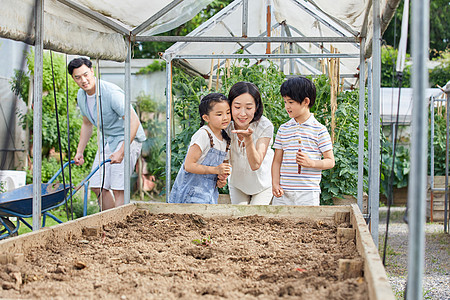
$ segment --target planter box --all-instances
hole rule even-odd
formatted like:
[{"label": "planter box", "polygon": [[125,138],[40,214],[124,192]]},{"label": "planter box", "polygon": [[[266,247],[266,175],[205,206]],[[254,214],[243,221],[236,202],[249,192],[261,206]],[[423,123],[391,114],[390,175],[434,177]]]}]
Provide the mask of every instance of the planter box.
[{"label": "planter box", "polygon": [[[427,200],[426,198],[427,204],[427,210],[426,214],[427,218],[427,221],[434,222],[444,222],[445,206],[445,191],[433,191],[433,204],[431,208],[431,193],[430,178],[428,175],[428,179]],[[445,176],[434,176],[434,188],[445,188]],[[446,219],[449,220],[449,214]],[[448,200],[450,203],[450,196]],[[446,211],[449,213],[449,210]]]},{"label": "planter box", "polygon": [[[217,217],[222,216],[235,217],[259,215],[266,217],[299,219],[306,218],[319,222],[324,221],[334,221],[336,225],[344,222],[352,225],[353,233],[351,239],[355,241],[356,248],[362,258],[363,277],[368,287],[368,298],[374,300],[391,300],[395,299],[379,255],[364,219],[356,205],[342,206],[321,206],[317,207],[297,206],[248,206],[226,205],[166,204],[135,203],[127,205],[51,227],[5,240],[0,241],[0,253],[8,254],[12,260],[22,258],[30,253],[36,248],[43,247],[49,243],[53,244],[62,243],[79,238],[86,234],[87,229],[97,229],[109,223],[123,221],[136,210],[146,210],[153,214],[193,214],[208,217]],[[95,236],[100,232],[94,232]],[[337,236],[339,240],[339,229]]]},{"label": "planter box", "polygon": [[[392,205],[395,206],[406,206],[408,198],[408,187],[405,187],[401,188],[394,188],[393,203]],[[387,205],[387,198],[382,194],[380,194],[380,201]]]},{"label": "planter box", "polygon": [[[344,197],[342,198],[333,198],[333,204],[336,205],[346,205],[357,204],[357,200],[354,196],[348,195],[344,195]],[[367,212],[368,214],[368,195],[364,193],[363,198],[363,209],[362,213],[366,214]]]}]

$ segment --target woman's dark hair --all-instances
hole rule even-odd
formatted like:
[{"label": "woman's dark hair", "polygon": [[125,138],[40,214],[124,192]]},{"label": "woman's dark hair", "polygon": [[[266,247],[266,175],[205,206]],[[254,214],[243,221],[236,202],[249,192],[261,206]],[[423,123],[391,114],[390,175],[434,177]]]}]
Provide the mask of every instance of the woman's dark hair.
[{"label": "woman's dark hair", "polygon": [[228,101],[231,108],[234,99],[243,94],[249,93],[254,99],[256,107],[256,111],[252,120],[250,123],[257,121],[260,119],[263,113],[263,105],[260,93],[256,85],[250,82],[245,82],[241,81],[243,82],[238,82],[233,85],[230,89],[228,96]]},{"label": "woman's dark hair", "polygon": [[[203,115],[208,115],[216,103],[227,102],[228,102],[228,100],[226,96],[220,93],[212,93],[203,97],[199,105],[199,112],[201,119],[200,125],[202,126],[206,123],[205,122],[203,118]],[[228,142],[232,141],[231,140],[227,133],[226,134],[225,130],[221,130],[222,137]]]},{"label": "woman's dark hair", "polygon": [[314,105],[316,97],[316,87],[312,81],[304,77],[294,77],[290,78],[283,83],[280,88],[280,92],[283,98],[287,96],[298,103],[302,103],[307,96],[310,100],[309,107],[310,108]]},{"label": "woman's dark hair", "polygon": [[72,60],[68,65],[68,71],[71,76],[73,74],[73,70],[82,66],[82,65],[86,65],[88,68],[92,68],[92,62],[88,59],[83,57],[79,57]]}]

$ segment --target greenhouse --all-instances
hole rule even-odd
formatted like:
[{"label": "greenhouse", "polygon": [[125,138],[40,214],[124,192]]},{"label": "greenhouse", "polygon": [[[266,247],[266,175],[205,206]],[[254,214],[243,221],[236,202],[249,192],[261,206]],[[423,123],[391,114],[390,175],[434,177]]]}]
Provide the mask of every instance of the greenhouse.
[{"label": "greenhouse", "polygon": [[[247,245],[233,245],[233,251],[258,243],[273,246],[266,234],[281,223],[288,224],[292,218],[300,218],[294,226],[304,222],[302,218],[313,218],[309,225],[320,231],[330,225],[338,236],[329,238],[341,248],[344,256],[332,264],[338,273],[331,275],[334,284],[317,283],[318,298],[325,298],[334,289],[345,299],[355,292],[363,299],[395,299],[379,255],[380,193],[393,190],[381,182],[391,161],[383,161],[383,151],[397,151],[397,127],[410,124],[410,165],[407,202],[409,233],[408,282],[407,289],[408,299],[419,299],[423,295],[425,199],[427,191],[428,144],[436,136],[440,144],[447,143],[445,154],[436,159],[445,176],[445,188],[431,187],[431,220],[433,215],[433,192],[445,194],[444,230],[448,237],[448,97],[450,85],[432,89],[427,86],[428,35],[427,26],[429,7],[421,0],[411,2],[412,60],[411,90],[382,88],[381,38],[394,16],[401,1],[301,0],[235,0],[186,35],[166,35],[199,15],[213,0],[132,1],[64,0],[1,0],[0,37],[33,45],[29,98],[32,102],[32,183],[0,199],[7,204],[0,208],[5,236],[17,231],[11,220],[19,221],[31,217],[33,233],[0,241],[4,264],[25,265],[23,272],[9,272],[14,280],[2,287],[7,297],[38,297],[37,293],[50,297],[59,297],[58,286],[54,292],[38,287],[34,293],[31,286],[40,281],[32,255],[34,245],[52,253],[49,239],[59,246],[79,242],[73,247],[63,248],[76,263],[58,262],[49,278],[80,273],[73,270],[96,270],[110,264],[110,259],[85,257],[80,253],[72,253],[73,248],[88,246],[104,255],[115,239],[126,244],[117,258],[120,266],[111,272],[121,275],[130,272],[133,282],[124,284],[124,290],[117,290],[121,279],[112,278],[116,286],[101,280],[82,279],[79,284],[86,287],[84,292],[74,293],[69,297],[120,297],[140,298],[149,296],[182,298],[208,295],[215,297],[301,296],[303,292],[294,286],[305,275],[313,281],[322,277],[314,264],[288,263],[281,268],[295,268],[285,275],[291,285],[279,285],[275,294],[259,282],[273,280],[255,258],[261,250],[255,245],[246,255],[221,258],[231,262],[243,261],[251,264],[224,271],[239,274],[246,285],[221,286],[210,275],[212,268],[220,269],[220,264],[204,271],[193,267],[194,262],[212,262],[220,257],[214,244],[227,239],[220,226],[212,226],[216,219],[230,218],[226,223],[244,220],[256,231],[261,223],[274,224],[251,237],[245,237]],[[285,105],[279,95],[279,86],[286,80],[301,75],[315,80],[318,96],[327,97],[326,109],[315,108],[314,115],[329,127],[338,172],[322,172],[332,182],[341,181],[339,188],[330,187],[322,196],[322,201],[353,194],[356,204],[341,206],[300,207],[252,206],[241,208],[231,204],[164,204],[133,201],[131,180],[124,180],[124,206],[89,216],[85,203],[83,218],[44,229],[46,217],[57,219],[51,212],[52,208],[68,203],[73,194],[56,180],[60,170],[44,185],[42,164],[43,140],[43,99],[49,95],[44,91],[46,50],[91,58],[97,72],[101,71],[100,61],[124,62],[124,178],[132,178],[132,149],[130,143],[137,135],[131,122],[136,114],[130,103],[142,103],[134,90],[131,67],[135,48],[147,42],[167,42],[174,43],[158,55],[163,63],[154,65],[165,75],[163,110],[153,110],[150,115],[164,121],[164,129],[152,124],[154,131],[164,131],[164,166],[160,171],[164,178],[163,197],[169,203],[171,187],[189,146],[190,137],[198,128],[196,103],[209,92],[227,93],[230,86],[243,79],[253,78],[263,97],[279,99],[269,104],[264,103],[265,114],[277,128],[285,121],[280,115]],[[154,240],[149,231],[131,243],[139,245],[136,250],[121,238],[134,235],[124,231],[128,226],[137,232],[140,222],[167,241],[170,232],[161,228],[168,226],[177,238],[165,245],[155,240],[159,248],[154,254],[144,239]],[[182,260],[160,256],[172,246],[193,260],[192,265],[182,266]],[[83,176],[80,184],[72,189],[88,191],[89,180],[96,170]],[[186,230],[198,227],[199,240],[189,232],[187,246],[179,226]],[[429,101],[432,107],[431,136],[427,136]],[[69,133],[69,94],[66,76],[67,128]],[[391,136],[386,139],[382,129],[384,122],[391,125]],[[14,201],[5,197],[27,200],[17,205],[22,211],[15,213]],[[153,260],[162,260],[160,271],[151,271]],[[58,161],[71,165],[60,147]],[[307,231],[296,240],[301,244],[310,239]],[[358,288],[336,285],[348,279]],[[397,94],[404,104],[392,110]],[[388,222],[392,198],[387,198]],[[158,289],[148,277],[165,286]],[[306,284],[304,293],[312,292],[312,285]],[[171,261],[180,268],[165,268]],[[50,53],[53,82],[54,87],[53,57]],[[70,289],[70,284],[64,282],[60,289]],[[55,61],[67,69],[67,61]],[[434,155],[431,155],[431,169],[434,173]],[[105,133],[97,131],[98,143]],[[446,117],[446,138],[442,134]],[[53,206],[53,198],[63,199]],[[261,254],[265,260],[272,254]]]}]

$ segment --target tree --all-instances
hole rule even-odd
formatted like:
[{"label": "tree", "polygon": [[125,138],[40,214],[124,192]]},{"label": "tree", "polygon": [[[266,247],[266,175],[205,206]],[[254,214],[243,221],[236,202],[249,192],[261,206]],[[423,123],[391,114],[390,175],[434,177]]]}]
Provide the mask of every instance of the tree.
[{"label": "tree", "polygon": [[[440,56],[440,54],[448,48],[450,48],[449,44],[450,38],[450,2],[447,0],[434,0],[430,2],[430,58],[434,58]],[[384,40],[387,44],[397,48],[398,42],[400,38],[401,30],[401,24],[404,4],[401,2],[398,7],[392,20],[387,29],[383,35]],[[407,50],[409,54],[411,49],[410,44],[411,38],[410,40],[411,25],[409,29]]]}]

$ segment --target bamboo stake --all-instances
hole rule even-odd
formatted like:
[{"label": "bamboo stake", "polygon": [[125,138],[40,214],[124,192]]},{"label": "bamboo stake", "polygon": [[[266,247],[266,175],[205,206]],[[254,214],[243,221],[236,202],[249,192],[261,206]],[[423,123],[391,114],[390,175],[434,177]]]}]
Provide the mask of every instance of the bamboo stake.
[{"label": "bamboo stake", "polygon": [[[335,130],[336,126],[335,113],[337,109],[337,97],[339,90],[339,59],[333,58],[328,59],[328,73],[330,80],[330,95],[331,117],[331,138],[333,143],[335,140]],[[337,49],[332,46],[330,47],[331,53],[338,53]]]},{"label": "bamboo stake", "polygon": [[[214,60],[212,57],[211,62],[210,72],[208,86],[208,91],[210,91],[212,87],[212,79],[214,68]],[[214,55],[214,51],[212,54]]]},{"label": "bamboo stake", "polygon": [[217,62],[216,77],[216,83],[215,90],[217,91],[219,89],[219,85],[220,71],[220,60],[219,58]]}]

